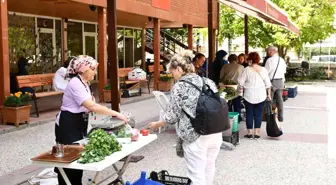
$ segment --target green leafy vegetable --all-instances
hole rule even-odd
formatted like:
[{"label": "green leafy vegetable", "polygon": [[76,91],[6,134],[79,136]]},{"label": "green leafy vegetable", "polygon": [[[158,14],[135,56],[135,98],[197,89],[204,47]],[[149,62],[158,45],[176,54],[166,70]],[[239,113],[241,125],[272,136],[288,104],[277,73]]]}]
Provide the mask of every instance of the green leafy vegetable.
[{"label": "green leafy vegetable", "polygon": [[128,132],[127,131],[126,127],[123,127],[119,129],[117,135],[118,138],[128,138],[132,137],[132,133]]},{"label": "green leafy vegetable", "polygon": [[78,162],[83,164],[88,163],[98,162],[104,160],[105,157],[115,152],[120,151],[122,147],[119,143],[114,136],[107,134],[104,130],[100,129],[96,129],[98,130],[93,131],[91,135],[89,137],[89,143],[86,145],[84,150],[80,155]]}]

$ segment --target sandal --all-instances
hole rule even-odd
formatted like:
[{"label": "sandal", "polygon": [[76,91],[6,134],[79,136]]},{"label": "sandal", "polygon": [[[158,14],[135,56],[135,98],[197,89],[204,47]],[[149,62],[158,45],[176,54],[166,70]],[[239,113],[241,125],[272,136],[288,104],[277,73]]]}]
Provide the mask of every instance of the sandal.
[{"label": "sandal", "polygon": [[260,139],[260,135],[254,135],[254,139]]},{"label": "sandal", "polygon": [[246,138],[253,139],[253,136],[250,134],[248,134],[243,136]]}]

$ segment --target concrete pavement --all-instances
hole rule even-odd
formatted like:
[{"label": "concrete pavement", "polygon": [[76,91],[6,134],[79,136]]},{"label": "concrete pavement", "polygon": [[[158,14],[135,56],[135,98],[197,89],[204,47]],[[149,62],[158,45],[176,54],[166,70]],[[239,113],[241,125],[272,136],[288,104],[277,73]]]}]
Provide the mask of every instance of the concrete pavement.
[{"label": "concrete pavement", "polygon": [[[335,151],[332,151],[336,143],[334,138],[329,135],[336,136],[335,129],[331,131],[336,115],[336,101],[332,100],[335,95],[336,89],[317,85],[311,86],[300,86],[298,96],[285,102],[285,122],[283,123],[284,135],[277,139],[270,139],[265,136],[265,123],[262,130],[263,137],[258,141],[241,138],[240,143],[234,151],[221,151],[217,160],[217,170],[215,181],[215,185],[303,185],[336,185],[336,159]],[[0,151],[0,176],[30,164],[29,159],[34,156],[49,149],[54,142],[53,123],[50,123],[30,128],[15,132],[0,135],[1,146]],[[155,142],[135,153],[146,156],[144,160],[136,164],[131,164],[125,174],[125,179],[133,181],[138,178],[142,170],[149,172],[153,170],[167,170],[172,174],[186,176],[186,169],[183,159],[176,157],[174,148],[175,138],[174,130],[161,133]],[[154,98],[143,101],[122,106],[123,110],[131,112],[136,118],[140,126],[158,117],[159,107]],[[85,172],[83,182],[92,177],[93,173]],[[240,125],[241,136],[245,135],[245,125]],[[111,170],[103,171],[101,177],[106,176]]]}]

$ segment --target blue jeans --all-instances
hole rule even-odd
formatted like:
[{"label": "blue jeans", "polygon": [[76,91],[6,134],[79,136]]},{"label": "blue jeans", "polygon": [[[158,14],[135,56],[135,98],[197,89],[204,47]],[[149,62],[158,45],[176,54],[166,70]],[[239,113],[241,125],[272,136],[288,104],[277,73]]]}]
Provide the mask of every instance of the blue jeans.
[{"label": "blue jeans", "polygon": [[246,112],[246,121],[247,129],[253,129],[253,122],[254,124],[254,128],[259,128],[261,127],[262,119],[262,115],[263,109],[265,102],[264,100],[263,102],[256,104],[252,104],[245,100],[244,101]]}]

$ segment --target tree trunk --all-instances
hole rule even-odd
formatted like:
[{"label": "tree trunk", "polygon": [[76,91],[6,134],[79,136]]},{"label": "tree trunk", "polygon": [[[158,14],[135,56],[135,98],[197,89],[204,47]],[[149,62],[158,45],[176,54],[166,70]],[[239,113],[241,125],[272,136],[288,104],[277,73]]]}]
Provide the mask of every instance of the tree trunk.
[{"label": "tree trunk", "polygon": [[230,37],[228,37],[228,53],[231,53],[232,47],[232,38]]},{"label": "tree trunk", "polygon": [[287,48],[283,46],[277,46],[278,48],[278,53],[280,57],[285,58],[285,57],[287,53]]}]

